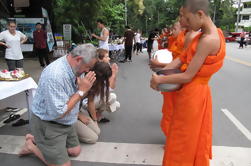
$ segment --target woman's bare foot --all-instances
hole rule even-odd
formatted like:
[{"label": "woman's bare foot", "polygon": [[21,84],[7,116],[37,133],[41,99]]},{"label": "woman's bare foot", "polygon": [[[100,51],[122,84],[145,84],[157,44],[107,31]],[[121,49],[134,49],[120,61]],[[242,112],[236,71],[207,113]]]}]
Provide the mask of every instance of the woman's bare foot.
[{"label": "woman's bare foot", "polygon": [[31,139],[34,144],[35,142],[35,140],[33,135],[29,134],[28,134],[25,136],[26,140],[26,141],[30,139],[30,141]]},{"label": "woman's bare foot", "polygon": [[33,141],[32,143],[32,139],[30,139],[26,140],[26,141],[18,155],[21,156],[27,155],[32,153],[32,146],[34,146]]}]

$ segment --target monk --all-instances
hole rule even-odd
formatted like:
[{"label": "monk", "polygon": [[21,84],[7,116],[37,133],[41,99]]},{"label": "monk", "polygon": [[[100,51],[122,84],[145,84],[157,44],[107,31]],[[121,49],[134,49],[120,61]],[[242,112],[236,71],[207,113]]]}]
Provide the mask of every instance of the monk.
[{"label": "monk", "polygon": [[175,24],[171,27],[170,32],[170,36],[168,38],[168,46],[167,48],[169,51],[173,43],[176,39],[176,38],[173,33],[174,32],[174,28]]},{"label": "monk", "polygon": [[164,46],[168,43],[166,43],[168,36],[169,38],[169,33],[167,28],[166,27],[162,29],[162,31],[157,40],[158,42],[158,50],[165,49],[166,49],[167,46]]},{"label": "monk", "polygon": [[188,22],[190,28],[195,31],[201,31],[192,41],[184,53],[179,57],[166,66],[166,68],[180,68],[183,72],[179,74],[175,74],[167,76],[158,76],[154,73],[151,80],[151,87],[156,90],[158,90],[158,85],[165,83],[176,83],[184,85],[180,90],[176,91],[173,97],[173,112],[169,128],[167,132],[167,139],[163,162],[163,166],[210,166],[209,160],[212,159],[212,101],[210,89],[208,83],[213,74],[220,70],[222,66],[226,52],[225,47],[225,40],[222,31],[215,26],[209,15],[209,0],[186,0],[183,8],[184,16]]},{"label": "monk", "polygon": [[163,49],[162,45],[162,41],[164,37],[165,33],[163,28],[161,31],[161,34],[159,35],[157,39],[158,45],[158,50],[159,50]]},{"label": "monk", "polygon": [[[176,50],[178,49],[177,46],[177,40],[179,35],[181,31],[181,26],[179,22],[176,22],[173,26],[172,31],[172,35],[168,37],[168,47],[167,49],[171,52],[172,52],[173,59],[175,59],[178,55]],[[150,66],[150,68],[162,68],[166,66],[166,63],[162,63],[160,62],[156,59],[151,59],[149,64]],[[181,40],[180,38],[182,37],[179,37],[179,40]],[[179,48],[181,48],[180,46]],[[184,38],[184,35],[183,36]]]},{"label": "monk", "polygon": [[[173,51],[171,55],[175,55],[174,59],[180,56],[185,49],[186,49],[188,45],[192,40],[198,33],[189,28],[186,20],[184,17],[183,11],[183,7],[182,7],[179,12],[179,24],[178,22],[174,24],[173,33],[174,34],[170,44],[171,46],[168,50]],[[167,131],[168,131],[171,118],[173,112],[173,108],[172,95],[176,94],[174,93],[176,92],[162,92],[163,98],[162,112],[163,114],[160,126],[161,126],[163,132],[167,137]],[[154,67],[161,68],[165,67],[167,64],[165,63],[161,63],[156,60],[151,60],[151,62],[150,66],[154,68]]]},{"label": "monk", "polygon": [[[181,7],[179,11],[179,22],[182,30],[179,34],[175,42],[176,42],[177,47],[176,48],[176,52],[173,52],[173,54],[176,53],[177,57],[181,56],[181,54],[185,51],[188,46],[188,45],[192,40],[198,33],[189,28],[186,20],[183,13],[183,7]],[[163,101],[162,112],[163,114],[161,122],[161,126],[163,133],[164,131],[165,136],[167,136],[167,131],[169,130],[170,120],[171,122],[171,117],[173,113],[173,103],[172,96],[175,95],[175,92],[162,92],[163,97]]]},{"label": "monk", "polygon": [[173,59],[176,59],[182,52],[184,48],[184,41],[185,37],[186,29],[184,29],[181,25],[179,21],[175,23],[173,33],[174,39],[170,45],[168,49],[171,53],[172,52]]}]

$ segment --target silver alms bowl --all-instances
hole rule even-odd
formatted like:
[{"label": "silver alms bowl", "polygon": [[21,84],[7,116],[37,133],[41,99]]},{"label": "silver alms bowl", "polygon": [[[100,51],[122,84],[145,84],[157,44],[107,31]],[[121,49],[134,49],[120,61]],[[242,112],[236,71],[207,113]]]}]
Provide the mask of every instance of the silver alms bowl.
[{"label": "silver alms bowl", "polygon": [[[170,92],[178,90],[183,86],[180,84],[160,84],[158,87],[159,90],[163,92]],[[182,71],[178,69],[169,69],[167,70],[163,70],[156,72],[158,76],[159,75],[169,75],[181,73]]]}]

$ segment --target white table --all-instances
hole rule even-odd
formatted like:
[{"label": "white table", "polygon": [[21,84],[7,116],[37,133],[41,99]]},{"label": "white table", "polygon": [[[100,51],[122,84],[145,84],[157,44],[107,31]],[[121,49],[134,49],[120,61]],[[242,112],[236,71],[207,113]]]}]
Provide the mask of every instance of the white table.
[{"label": "white table", "polygon": [[124,60],[124,52],[123,54],[124,48],[125,50],[124,44],[109,44],[109,51],[111,51],[111,52],[110,56],[113,61],[118,62],[122,60]]},{"label": "white table", "polygon": [[26,94],[26,98],[28,109],[31,110],[31,104],[33,100],[33,98],[35,94],[36,88],[37,90],[37,85],[35,81],[30,77],[23,80],[17,81],[0,81],[0,100],[1,100],[8,97],[15,95],[21,92],[25,92]]},{"label": "white table", "polygon": [[109,47],[109,51],[115,51],[124,50],[124,44],[118,44],[120,45],[116,44],[110,44],[108,45]]}]

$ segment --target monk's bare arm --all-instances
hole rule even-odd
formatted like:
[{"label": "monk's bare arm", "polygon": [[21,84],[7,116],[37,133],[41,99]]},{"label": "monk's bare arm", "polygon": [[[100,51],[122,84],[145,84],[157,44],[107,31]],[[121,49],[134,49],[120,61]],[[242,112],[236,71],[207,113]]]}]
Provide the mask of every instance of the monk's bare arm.
[{"label": "monk's bare arm", "polygon": [[185,37],[184,47],[187,48],[194,38],[196,36],[200,33],[198,32],[197,32],[190,30],[192,31],[187,32],[186,36]]},{"label": "monk's bare arm", "polygon": [[218,43],[217,39],[213,39],[207,38],[206,37],[201,39],[198,45],[196,54],[195,55],[192,60],[187,69],[184,73],[170,75],[168,76],[160,76],[159,79],[158,83],[160,84],[165,83],[179,83],[181,84],[190,82],[199,70],[204,62],[207,56],[213,52],[215,52],[215,48],[218,48]]},{"label": "monk's bare arm", "polygon": [[181,60],[178,58],[177,58],[170,63],[166,64],[164,68],[163,69],[163,70],[172,69],[176,69],[180,68],[180,67],[182,64]]}]

